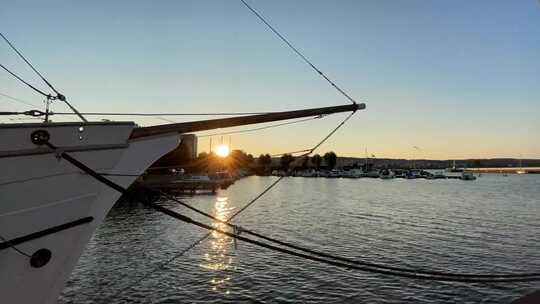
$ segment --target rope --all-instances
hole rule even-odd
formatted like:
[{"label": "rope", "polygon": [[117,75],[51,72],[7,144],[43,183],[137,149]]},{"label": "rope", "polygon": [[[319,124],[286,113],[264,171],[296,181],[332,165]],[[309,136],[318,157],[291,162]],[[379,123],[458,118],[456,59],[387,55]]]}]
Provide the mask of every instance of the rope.
[{"label": "rope", "polygon": [[29,67],[46,83],[49,88],[50,88],[59,96],[61,95],[44,77],[35,67],[26,59],[10,41],[0,32],[0,35],[5,41],[19,56],[25,62],[26,62]]},{"label": "rope", "polygon": [[[183,255],[188,252],[210,236],[212,232],[208,232],[200,238],[184,249],[169,259],[161,263],[151,270],[142,275],[138,280],[129,284],[131,286],[136,285],[144,280],[150,276],[157,271],[164,268],[167,265]],[[280,176],[280,178],[270,185],[263,191],[231,216],[224,222],[228,222],[237,216],[246,209],[254,203],[284,178]],[[192,207],[169,195],[163,192],[158,190],[160,195],[161,194],[174,201],[198,213],[200,212],[204,213],[204,212]],[[128,287],[117,292],[111,296],[113,298],[118,296],[131,287]],[[152,191],[156,191],[157,189],[145,188]]]},{"label": "rope", "polygon": [[351,97],[343,90],[338,86],[318,68],[304,55],[290,42],[271,25],[261,14],[252,7],[244,0],[240,0],[244,6],[245,6],[262,22],[276,35],[305,62],[317,73],[322,77],[333,87],[340,93],[348,99],[351,103],[356,104],[356,101]]},{"label": "rope", "polygon": [[[234,116],[249,115],[268,114],[273,112],[218,112],[214,113],[210,112],[204,113],[130,113],[108,112],[81,112],[80,114],[87,116]],[[76,115],[75,113],[67,112],[51,112],[50,115]]]},{"label": "rope", "polygon": [[216,136],[228,135],[233,134],[244,133],[258,131],[272,128],[304,122],[322,118],[324,116],[318,116],[316,117],[308,118],[290,122],[275,124],[267,126],[255,128],[232,131],[228,132],[218,133],[200,135],[197,137],[202,138]]},{"label": "rope", "polygon": [[[312,153],[323,143],[329,138],[340,128],[349,120],[356,111],[354,111],[349,115],[335,128],[317,144],[313,148],[300,151],[296,152],[306,152],[304,154],[299,157],[306,157]],[[227,221],[228,222],[238,215],[254,203],[276,185],[285,177],[281,176],[273,183],[243,207],[229,218]],[[176,257],[166,262],[169,263],[175,259],[181,256],[195,246],[208,237],[211,234],[209,233],[201,238],[203,239],[197,241],[193,244],[188,247],[189,249],[183,251],[183,253],[175,256]],[[179,202],[175,198],[173,200]],[[184,206],[188,206],[186,203]],[[190,205],[188,208],[192,208]]]},{"label": "rope", "polygon": [[18,253],[29,258],[32,256],[19,249],[9,241],[5,238],[2,236],[0,236],[0,238],[3,242],[7,242],[8,246],[17,252]]},{"label": "rope", "polygon": [[26,105],[34,107],[40,107],[38,106],[23,100],[0,92],[0,96],[2,96],[9,99],[20,103]]},{"label": "rope", "polygon": [[50,96],[52,95],[43,92],[24,80],[6,67],[2,64],[0,64],[0,68],[1,67],[10,74],[17,79],[35,91],[40,94],[48,98],[52,97]]},{"label": "rope", "polygon": [[325,142],[351,118],[356,112],[357,111],[353,111],[326,136],[312,148],[310,149],[299,150],[291,152],[285,153],[276,154],[272,155],[273,157],[285,155],[283,154],[296,154],[304,152],[307,152],[304,154],[299,156],[299,157],[303,157],[307,156],[311,154]]},{"label": "rope", "polygon": [[231,219],[248,207],[256,200],[281,180],[284,177],[281,177],[269,187],[259,196],[245,206],[227,220],[221,220],[214,216],[189,205],[174,197],[162,191],[157,190],[160,194],[173,201],[199,214],[209,218],[215,221],[228,226],[232,228],[236,231],[242,231],[242,232],[280,245],[319,256],[357,265],[397,271],[402,272],[426,275],[431,275],[455,277],[486,278],[503,278],[540,276],[540,272],[536,273],[512,274],[513,273],[493,274],[482,274],[452,273],[415,269],[411,269],[389,266],[373,263],[355,260],[338,256],[332,255],[322,252],[306,248],[260,234],[248,229],[230,223]]},{"label": "rope", "polygon": [[[136,282],[138,283],[145,279],[156,271],[162,268],[176,259],[182,256],[211,235],[210,232],[205,235],[177,254],[170,259],[159,265],[155,268],[144,274],[142,278]],[[270,185],[258,195],[240,209],[225,221],[228,222],[233,219],[253,204],[282,180],[283,180],[284,176],[280,176],[275,182]],[[316,145],[310,149],[300,151],[302,152],[307,152],[302,156],[307,156],[312,153],[342,126],[346,123],[355,112],[351,112],[351,114],[344,119],[344,120]],[[210,216],[212,216],[203,212],[186,204],[175,198],[161,191],[160,190],[160,194],[164,195],[168,198],[194,211]],[[156,191],[153,189],[146,188],[153,191]]]},{"label": "rope", "polygon": [[[161,269],[178,258],[182,256],[189,251],[206,239],[212,234],[208,232],[189,246],[175,255],[171,258],[162,263],[161,263],[151,270],[146,273],[140,278],[136,281],[129,285],[132,286],[139,283],[147,278],[157,271]],[[263,191],[240,209],[230,217],[226,220],[228,222],[233,219],[253,204],[280,182],[284,178],[283,176],[278,178],[275,182],[270,185]],[[316,145],[311,149],[302,152],[306,152],[305,156],[309,155],[341,127],[355,112],[354,111],[343,121],[322,140]],[[115,293],[112,297],[116,297],[130,288],[125,288]],[[181,202],[175,198],[174,197],[174,201]],[[189,206],[189,208],[193,208],[186,203],[185,206]],[[194,208],[192,209],[203,212],[199,210]],[[53,149],[55,147],[49,146]]]},{"label": "rope", "polygon": [[12,112],[8,111],[0,112],[0,115],[6,116],[7,115],[24,115],[36,117],[42,116],[46,114],[46,113],[43,112],[38,110],[31,110],[27,111],[19,112],[10,111]]},{"label": "rope", "polygon": [[[109,298],[113,298],[117,297],[127,290],[133,286],[138,284],[144,280],[149,277],[157,271],[163,268],[178,258],[181,257],[199,244],[210,236],[212,232],[208,232],[200,238],[184,249],[173,256],[169,259],[161,263],[141,276],[139,279],[129,284],[130,287],[122,289],[110,296]],[[225,221],[228,222],[238,215],[261,197],[278,183],[283,177],[281,177],[269,186],[260,194],[245,205],[238,211]],[[192,209],[196,212],[203,212],[199,210],[192,207],[174,198],[173,201],[180,203],[184,206],[189,206],[188,208]],[[166,196],[169,194],[159,191],[160,194],[165,194]],[[155,189],[147,188],[148,190],[155,191]]]},{"label": "rope", "polygon": [[56,99],[63,101],[67,105],[83,122],[87,122],[87,120],[67,101],[66,97],[53,87],[51,83],[31,64],[19,51],[0,31],[0,35],[5,41],[18,55],[46,84],[48,87],[56,93],[56,96],[54,97],[49,94],[47,94],[31,85],[15,74],[9,70],[4,66],[0,64],[1,67],[13,76],[37,92],[47,97],[47,99],[53,100]]},{"label": "rope", "polygon": [[[266,240],[277,243],[283,246],[289,247],[315,255],[320,257],[307,255],[271,245],[247,238],[215,228],[192,219],[179,213],[166,208],[151,202],[147,202],[146,204],[158,211],[182,221],[204,228],[210,231],[214,231],[245,242],[283,253],[335,266],[397,276],[426,280],[449,281],[479,283],[510,282],[518,282],[535,281],[540,280],[540,273],[510,274],[458,274],[430,271],[426,271],[395,267],[353,260],[320,252],[282,241],[259,234],[247,229],[241,228],[229,223],[230,219],[238,215],[262,196],[278,183],[283,178],[280,178],[263,192],[226,221],[219,220],[213,216],[188,205],[173,197],[160,191],[159,193],[163,194],[167,197],[198,213],[235,228],[235,231],[242,231]],[[126,194],[126,189],[99,174],[72,157],[65,152],[61,152],[60,156],[92,176],[99,181],[120,192]],[[46,143],[50,148],[56,150],[52,144]],[[333,259],[331,260],[323,259],[320,256]],[[336,128],[330,133],[335,132]]]},{"label": "rope", "polygon": [[339,124],[324,138],[316,145],[311,149],[309,154],[313,153],[313,152],[325,142],[339,129],[357,112],[355,111],[353,111]]},{"label": "rope", "polygon": [[312,256],[282,248],[244,237],[201,223],[181,214],[161,206],[154,203],[148,203],[149,206],[160,212],[184,222],[203,228],[207,230],[216,232],[244,242],[275,251],[297,257],[347,269],[351,269],[381,274],[414,279],[437,281],[457,282],[478,283],[516,282],[525,282],[540,281],[539,274],[527,274],[523,275],[515,274],[511,275],[515,277],[491,278],[494,276],[486,275],[480,278],[476,277],[463,277],[465,276],[454,277],[434,276],[422,275],[415,273],[397,272],[372,268],[365,266],[360,266],[353,264],[334,261]]},{"label": "rope", "polygon": [[[436,281],[479,283],[525,282],[540,281],[539,274],[508,274],[503,276],[489,275],[475,275],[475,277],[460,275],[453,276],[443,275],[429,275],[423,274],[417,271],[412,272],[408,269],[391,270],[372,267],[355,263],[347,262],[340,261],[330,254],[332,260],[305,254],[268,244],[232,233],[221,230],[194,220],[179,213],[151,202],[145,203],[157,211],[184,222],[192,224],[210,231],[214,231],[219,233],[241,241],[278,252],[321,263],[347,269],[351,269],[392,276],[423,280]],[[58,155],[77,167],[108,186],[122,193],[126,193],[126,189],[99,174],[66,153],[63,151]],[[47,141],[46,145],[56,151],[56,147]],[[293,245],[304,250],[316,251]],[[266,237],[268,240],[273,238]],[[239,214],[238,211],[235,215]],[[282,242],[289,245],[288,243]]]},{"label": "rope", "polygon": [[21,112],[12,112],[2,111],[1,113],[0,111],[0,115],[4,116],[9,115],[19,115],[23,113]]}]

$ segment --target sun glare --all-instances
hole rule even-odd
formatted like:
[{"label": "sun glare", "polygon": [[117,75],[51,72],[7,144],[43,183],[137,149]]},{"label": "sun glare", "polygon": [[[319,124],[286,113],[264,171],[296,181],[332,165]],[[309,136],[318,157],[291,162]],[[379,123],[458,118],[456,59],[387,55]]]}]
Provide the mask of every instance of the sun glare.
[{"label": "sun glare", "polygon": [[216,150],[216,154],[221,157],[227,157],[229,155],[230,151],[228,146],[224,144],[222,144],[218,146]]}]

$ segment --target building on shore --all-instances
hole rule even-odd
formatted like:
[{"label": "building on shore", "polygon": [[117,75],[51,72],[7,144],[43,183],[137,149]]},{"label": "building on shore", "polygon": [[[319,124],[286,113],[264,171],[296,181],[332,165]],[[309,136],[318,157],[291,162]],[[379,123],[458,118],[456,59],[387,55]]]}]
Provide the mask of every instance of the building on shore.
[{"label": "building on shore", "polygon": [[180,134],[180,143],[177,148],[167,154],[154,163],[150,168],[163,167],[170,167],[181,166],[187,164],[191,162],[197,158],[197,144],[198,140],[196,134]]}]

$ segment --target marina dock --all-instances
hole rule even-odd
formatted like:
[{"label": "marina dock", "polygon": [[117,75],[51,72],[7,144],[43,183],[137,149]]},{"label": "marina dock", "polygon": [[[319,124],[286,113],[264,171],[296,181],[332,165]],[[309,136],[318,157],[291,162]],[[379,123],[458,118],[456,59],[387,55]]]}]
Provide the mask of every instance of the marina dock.
[{"label": "marina dock", "polygon": [[226,189],[236,181],[236,178],[227,173],[217,173],[215,174],[205,175],[161,174],[143,175],[136,181],[133,187],[136,188],[149,189],[156,189],[170,193],[179,194],[213,193],[214,193],[219,189]]}]

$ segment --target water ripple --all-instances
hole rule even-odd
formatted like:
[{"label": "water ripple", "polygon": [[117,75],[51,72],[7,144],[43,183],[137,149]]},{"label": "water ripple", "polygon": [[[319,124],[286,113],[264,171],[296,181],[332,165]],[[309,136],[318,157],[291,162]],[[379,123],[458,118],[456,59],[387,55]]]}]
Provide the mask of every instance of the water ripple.
[{"label": "water ripple", "polygon": [[[270,236],[342,256],[387,265],[455,272],[483,272],[540,271],[540,176],[528,175],[507,177],[485,174],[475,182],[407,180],[383,181],[376,179],[321,179],[287,178],[234,221],[238,224]],[[428,303],[451,303],[508,302],[538,287],[533,284],[471,284],[410,280],[341,269],[284,255],[243,243],[236,244],[229,238],[216,233],[187,253],[154,272],[150,272],[206,233],[201,229],[178,222],[136,203],[119,202],[93,237],[60,298],[60,303],[259,303],[394,303],[401,302]],[[185,197],[186,201],[220,218],[228,217],[272,182],[275,178],[252,177],[241,180],[216,196]],[[168,207],[195,218],[208,221],[172,202],[164,202]]]}]

